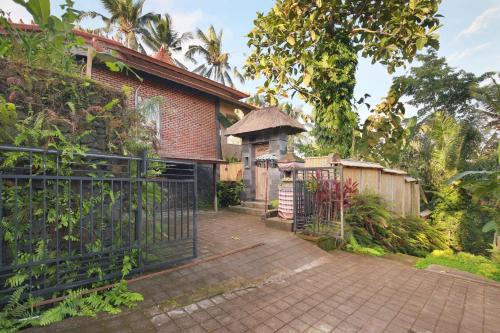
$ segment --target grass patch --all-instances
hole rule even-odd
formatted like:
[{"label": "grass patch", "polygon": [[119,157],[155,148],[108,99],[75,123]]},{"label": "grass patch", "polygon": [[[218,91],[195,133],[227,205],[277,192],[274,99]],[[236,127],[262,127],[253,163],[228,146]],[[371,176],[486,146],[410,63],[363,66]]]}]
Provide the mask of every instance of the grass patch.
[{"label": "grass patch", "polygon": [[481,276],[498,281],[500,281],[500,265],[485,257],[464,252],[454,253],[450,250],[436,250],[416,263],[416,267],[422,269],[427,268],[430,264],[435,264],[449,267],[475,274]]}]

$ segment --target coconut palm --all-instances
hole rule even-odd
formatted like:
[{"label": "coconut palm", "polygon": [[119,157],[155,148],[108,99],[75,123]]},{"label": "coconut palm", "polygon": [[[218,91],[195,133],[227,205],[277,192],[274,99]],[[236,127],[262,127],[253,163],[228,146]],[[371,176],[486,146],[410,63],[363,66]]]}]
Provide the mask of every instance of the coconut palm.
[{"label": "coconut palm", "polygon": [[143,41],[145,45],[155,51],[159,50],[162,47],[170,53],[174,51],[181,51],[183,43],[193,38],[192,34],[188,32],[181,34],[173,29],[173,24],[171,16],[166,13],[156,21],[151,21],[146,24],[146,31],[143,36]]},{"label": "coconut palm", "polygon": [[[151,21],[146,24],[146,30],[143,34],[142,38],[144,45],[154,51],[165,50],[170,55],[176,51],[180,51],[184,42],[192,39],[192,34],[189,32],[181,34],[173,29],[172,19],[169,14],[165,13],[155,21]],[[177,64],[185,68],[185,66],[178,61],[174,59]]]},{"label": "coconut palm", "polygon": [[231,69],[233,72],[233,76],[239,79],[243,84],[244,78],[238,71],[236,67],[232,67],[229,63],[229,53],[222,52],[222,28],[217,35],[213,26],[211,25],[206,34],[201,29],[197,29],[196,36],[200,41],[201,45],[190,45],[185,54],[186,58],[196,64],[198,62],[194,57],[198,55],[204,58],[204,62],[193,70],[195,72],[203,76],[233,87],[234,85],[233,80],[230,74]]},{"label": "coconut palm", "polygon": [[94,11],[86,12],[80,12],[80,18],[90,17],[93,18],[98,17],[102,19],[106,25],[107,29],[115,26],[120,35],[119,37],[124,40],[126,46],[135,50],[139,48],[143,51],[142,47],[138,42],[138,36],[144,34],[146,31],[145,26],[150,22],[154,22],[159,20],[159,15],[150,12],[143,14],[143,10],[144,0],[100,0],[106,10],[111,16],[108,17]]}]

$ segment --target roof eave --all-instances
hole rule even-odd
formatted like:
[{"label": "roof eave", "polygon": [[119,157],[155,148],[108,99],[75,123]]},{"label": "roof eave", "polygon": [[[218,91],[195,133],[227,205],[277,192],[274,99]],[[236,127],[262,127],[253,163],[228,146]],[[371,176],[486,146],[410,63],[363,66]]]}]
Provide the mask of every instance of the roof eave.
[{"label": "roof eave", "polygon": [[[239,100],[249,97],[249,94],[240,91],[181,68],[175,65],[169,64],[131,49],[123,45],[119,42],[81,30],[75,29],[75,34],[85,39],[87,43],[95,39],[105,44],[109,48],[120,53],[124,57],[123,61],[132,68],[172,81],[215,96],[239,106],[247,110],[255,109],[255,107]],[[37,25],[20,23],[11,23],[15,27],[22,30],[41,31]],[[162,71],[152,68],[154,66],[139,65],[140,61],[162,68]],[[165,72],[170,71],[170,76]],[[136,58],[135,61],[130,58]]]},{"label": "roof eave", "polygon": [[288,130],[287,134],[292,135],[294,135],[300,133],[306,132],[307,130],[303,128],[299,128],[288,126],[279,126],[277,127],[270,127],[263,129],[252,131],[235,132],[227,130],[225,134],[225,136],[229,136],[229,135],[238,137],[255,134],[255,133],[264,131],[268,130],[279,129],[287,128]]}]

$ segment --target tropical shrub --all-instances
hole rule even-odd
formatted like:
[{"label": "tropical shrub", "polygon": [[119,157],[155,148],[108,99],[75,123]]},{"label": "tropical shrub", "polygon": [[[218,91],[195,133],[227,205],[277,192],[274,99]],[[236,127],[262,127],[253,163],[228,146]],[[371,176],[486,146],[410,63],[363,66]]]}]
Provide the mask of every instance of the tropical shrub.
[{"label": "tropical shrub", "polygon": [[334,212],[340,212],[341,205],[345,209],[349,204],[353,195],[358,192],[358,183],[349,178],[344,181],[342,185],[340,181],[336,178],[330,179],[329,176],[325,176],[322,171],[318,169],[314,173],[311,178],[306,181],[304,185],[307,191],[311,193],[314,213],[314,218],[309,226],[313,228],[315,233],[321,233],[321,229],[325,227],[321,224],[329,224],[331,220],[339,217],[332,217],[332,208]]},{"label": "tropical shrub", "polygon": [[496,263],[499,264],[500,264],[500,247],[493,245],[493,248],[488,252],[490,252],[491,260]]},{"label": "tropical shrub", "polygon": [[443,233],[438,230],[427,222],[419,217],[411,216],[406,217],[399,217],[392,219],[389,227],[391,236],[394,235],[391,241],[391,245],[394,251],[417,256],[424,256],[435,249],[443,249],[447,248]]},{"label": "tropical shrub", "polygon": [[15,2],[24,7],[32,16],[33,20],[41,30],[25,30],[17,29],[11,25],[6,17],[6,13],[0,9],[0,27],[4,32],[0,41],[0,58],[5,58],[24,66],[50,69],[57,71],[74,72],[78,73],[82,67],[71,57],[71,51],[83,45],[84,39],[75,35],[73,31],[77,17],[76,11],[72,8],[73,2],[68,0],[60,7],[64,11],[60,18],[51,14],[50,4],[49,0],[33,1],[35,0],[24,1],[18,0]]},{"label": "tropical shrub", "polygon": [[218,202],[220,207],[229,207],[227,206],[237,205],[241,203],[240,195],[243,190],[243,181],[222,181],[217,183],[217,196]]},{"label": "tropical shrub", "polygon": [[106,312],[112,314],[116,314],[121,312],[121,307],[133,307],[139,302],[143,300],[143,295],[129,290],[125,278],[129,274],[132,267],[132,262],[130,257],[126,256],[123,260],[122,275],[122,279],[109,290],[102,292],[91,292],[87,289],[69,290],[66,295],[65,299],[50,309],[43,310],[36,305],[43,299],[33,297],[29,294],[27,299],[21,299],[26,287],[21,287],[15,290],[10,297],[8,303],[0,313],[0,332],[13,332],[31,326],[46,326],[61,320],[67,317],[84,316],[94,317],[100,312]]},{"label": "tropical shrub", "polygon": [[[379,195],[371,193],[360,193],[353,197],[345,216],[345,222],[349,226],[352,238],[360,247],[373,247],[378,246],[392,252],[399,252],[419,256],[424,256],[433,250],[446,248],[446,244],[442,232],[437,229],[424,220],[418,217],[400,217],[388,210],[387,203]],[[352,248],[357,247],[350,242]]]},{"label": "tropical shrub", "polygon": [[458,252],[463,251],[477,254],[486,255],[493,238],[494,228],[489,230],[484,228],[492,221],[498,220],[498,212],[495,210],[472,199],[470,195],[460,187],[450,185],[443,188],[440,192],[431,216],[434,226],[443,232],[447,246]]},{"label": "tropical shrub", "polygon": [[[140,109],[134,110],[125,108],[126,91],[120,92],[93,81],[69,74],[22,66],[12,62],[0,59],[0,114],[0,124],[11,124],[9,131],[5,131],[3,143],[57,149],[61,149],[64,140],[89,149],[122,154],[134,154],[141,150],[152,148],[155,142],[151,143],[152,129],[144,125],[145,114]],[[34,133],[37,129],[41,133]]]},{"label": "tropical shrub", "polygon": [[383,198],[376,194],[364,192],[353,196],[345,215],[345,221],[347,225],[349,225],[356,240],[362,245],[367,246],[378,242],[383,244],[386,239],[386,231],[393,214],[388,209],[387,205]]},{"label": "tropical shrub", "polygon": [[[113,90],[89,80],[79,78],[80,66],[70,51],[82,42],[72,34],[74,14],[69,0],[64,6],[67,11],[59,18],[50,15],[50,1],[17,1],[31,13],[41,31],[25,32],[14,29],[0,12],[0,28],[5,32],[0,42],[0,122],[3,129],[1,135],[2,143],[59,150],[60,159],[57,164],[52,160],[34,156],[29,166],[32,173],[55,172],[64,176],[71,175],[76,161],[79,168],[98,169],[96,162],[84,161],[80,157],[91,150],[123,154],[132,154],[151,147],[150,131],[144,124],[145,115],[139,110],[125,109],[125,93]],[[31,221],[39,221],[46,216],[46,231],[54,233],[68,231],[68,241],[79,242],[80,238],[75,231],[80,217],[88,215],[89,209],[95,203],[92,198],[83,200],[79,208],[69,205],[79,199],[78,194],[60,181],[55,185],[61,196],[47,196],[46,202],[38,194],[41,188],[34,186],[32,199],[27,200],[29,184],[25,183],[17,185],[4,181],[3,195],[2,226],[4,241],[4,261],[9,260],[17,267],[9,278],[4,277],[6,287],[13,291],[8,304],[0,314],[0,331],[12,331],[28,325],[45,325],[69,316],[94,315],[100,311],[116,313],[121,305],[130,305],[142,299],[140,295],[128,292],[124,278],[134,266],[134,253],[129,257],[114,257],[111,263],[105,262],[106,269],[122,270],[122,280],[109,292],[88,294],[85,289],[64,292],[68,297],[65,301],[45,312],[34,306],[41,299],[33,299],[27,292],[28,279],[33,290],[42,289],[57,279],[55,270],[42,260],[55,257],[53,247],[49,247],[46,241],[27,239],[27,231]],[[72,260],[61,262],[59,267],[67,273],[61,278],[74,281],[78,269],[85,270],[89,279],[95,282],[92,286],[98,286],[112,281],[103,281],[104,269],[98,265],[81,268]],[[0,167],[7,168],[25,167],[28,154],[21,152],[4,152],[1,157]],[[94,188],[97,194],[99,189],[103,201],[113,203],[124,194],[114,191],[106,183]],[[86,251],[94,253],[100,244],[96,240]],[[28,204],[33,205],[33,217],[27,216]],[[36,246],[32,252],[27,250],[27,244]],[[28,261],[35,262],[32,268],[25,265]],[[60,214],[52,214],[57,206]],[[11,200],[17,194],[20,200]],[[57,291],[53,297],[63,295]],[[20,204],[13,207],[12,202]]]},{"label": "tropical shrub", "polygon": [[375,256],[379,257],[385,255],[386,251],[381,247],[377,245],[372,245],[371,247],[367,246],[363,246],[359,245],[354,236],[351,235],[348,243],[346,246],[346,250],[352,252],[360,254]]},{"label": "tropical shrub", "polygon": [[452,250],[436,250],[424,258],[419,260],[416,265],[417,268],[425,268],[432,264],[441,265],[465,271],[488,278],[495,280],[500,281],[500,264],[489,259],[483,256],[475,255],[469,253],[463,252],[454,253]]},{"label": "tropical shrub", "polygon": [[318,247],[326,251],[331,251],[336,249],[340,249],[345,247],[345,243],[342,238],[335,237],[328,235],[324,235],[324,236],[320,238],[317,242]]}]

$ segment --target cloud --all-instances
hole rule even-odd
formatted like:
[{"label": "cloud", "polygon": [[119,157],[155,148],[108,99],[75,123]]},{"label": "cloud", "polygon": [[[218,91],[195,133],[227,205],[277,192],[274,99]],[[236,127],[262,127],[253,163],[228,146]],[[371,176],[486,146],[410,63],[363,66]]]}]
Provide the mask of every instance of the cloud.
[{"label": "cloud", "polygon": [[474,19],[474,21],[464,30],[459,33],[457,37],[462,37],[471,35],[476,33],[482,30],[487,28],[491,23],[497,21],[498,18],[500,18],[500,5],[498,5],[487,9]]},{"label": "cloud", "polygon": [[487,42],[489,43],[485,43],[469,48],[468,48],[462,51],[453,53],[447,57],[450,62],[454,62],[468,58],[473,55],[477,54],[478,53],[492,44],[491,42]]},{"label": "cloud", "polygon": [[25,23],[29,23],[31,21],[32,17],[26,10],[26,9],[10,0],[0,0],[0,8],[8,15],[9,15],[12,20],[16,22],[20,19],[22,19]]},{"label": "cloud", "polygon": [[196,9],[198,10],[188,12],[174,11],[169,12],[173,20],[174,29],[180,32],[187,32],[194,31],[197,27],[203,18],[203,11],[200,9]]},{"label": "cloud", "polygon": [[173,25],[175,30],[182,33],[185,32],[193,31],[205,17],[204,12],[200,9],[193,10],[187,11],[176,8],[176,1],[170,0],[150,0],[145,2],[144,7],[143,13],[149,12],[153,12],[161,14],[168,13],[172,17],[173,21]]}]

